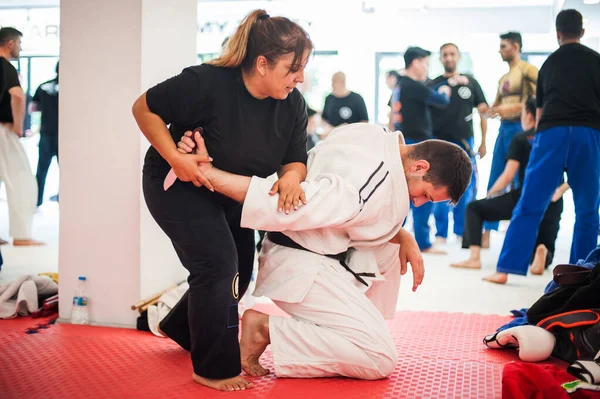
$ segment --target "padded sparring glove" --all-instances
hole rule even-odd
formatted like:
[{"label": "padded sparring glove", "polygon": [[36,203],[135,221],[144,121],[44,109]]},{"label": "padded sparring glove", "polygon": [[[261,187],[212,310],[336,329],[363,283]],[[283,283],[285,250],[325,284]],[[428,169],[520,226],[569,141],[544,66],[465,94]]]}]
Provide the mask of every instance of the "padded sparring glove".
[{"label": "padded sparring glove", "polygon": [[486,336],[483,341],[486,346],[493,349],[506,348],[514,348],[519,350],[519,357],[522,361],[531,362],[537,362],[545,360],[550,356],[556,343],[556,339],[554,335],[541,327],[527,325],[525,326],[518,326]]}]

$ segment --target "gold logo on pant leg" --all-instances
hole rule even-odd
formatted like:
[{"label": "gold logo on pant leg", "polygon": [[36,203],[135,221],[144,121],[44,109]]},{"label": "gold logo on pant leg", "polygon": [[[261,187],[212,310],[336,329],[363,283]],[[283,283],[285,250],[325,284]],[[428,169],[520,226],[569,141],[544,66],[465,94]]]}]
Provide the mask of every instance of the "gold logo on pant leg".
[{"label": "gold logo on pant leg", "polygon": [[233,297],[237,300],[239,296],[239,273],[236,273],[236,274],[233,279],[232,284],[232,293]]}]

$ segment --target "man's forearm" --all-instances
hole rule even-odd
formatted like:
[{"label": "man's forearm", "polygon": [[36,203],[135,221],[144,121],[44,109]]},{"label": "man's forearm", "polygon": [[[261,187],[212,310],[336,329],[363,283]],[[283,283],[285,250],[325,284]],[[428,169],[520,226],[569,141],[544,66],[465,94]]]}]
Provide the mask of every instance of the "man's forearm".
[{"label": "man's forearm", "polygon": [[406,239],[411,237],[411,234],[407,231],[402,228],[400,228],[400,229],[396,235],[390,240],[390,243],[396,244],[400,244],[401,245]]},{"label": "man's forearm", "polygon": [[483,117],[481,119],[481,144],[486,144],[487,130],[487,118]]},{"label": "man's forearm", "polygon": [[13,120],[13,131],[21,136],[23,135],[23,126],[25,114],[25,107],[26,103],[25,98],[18,96],[11,95],[11,105]]},{"label": "man's forearm", "polygon": [[218,169],[213,166],[209,170],[205,172],[205,175],[211,183],[216,191],[230,198],[239,203],[243,203],[247,194],[251,179],[250,177],[232,174]]}]

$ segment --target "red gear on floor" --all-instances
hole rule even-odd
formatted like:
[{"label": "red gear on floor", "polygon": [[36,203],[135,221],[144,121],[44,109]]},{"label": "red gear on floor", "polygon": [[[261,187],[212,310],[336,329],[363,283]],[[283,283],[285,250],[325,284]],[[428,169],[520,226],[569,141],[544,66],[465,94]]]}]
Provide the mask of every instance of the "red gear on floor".
[{"label": "red gear on floor", "polygon": [[502,399],[600,399],[600,392],[579,389],[570,394],[560,385],[578,379],[569,373],[564,369],[549,365],[540,365],[528,363],[512,362],[506,365],[503,370],[502,385]]}]

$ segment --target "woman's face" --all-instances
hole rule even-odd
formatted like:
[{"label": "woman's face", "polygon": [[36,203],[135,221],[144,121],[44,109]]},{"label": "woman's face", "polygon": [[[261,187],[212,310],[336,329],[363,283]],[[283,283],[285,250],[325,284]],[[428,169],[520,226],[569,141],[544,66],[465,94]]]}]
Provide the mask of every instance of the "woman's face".
[{"label": "woman's face", "polygon": [[290,71],[294,57],[294,53],[291,53],[281,56],[277,62],[273,67],[267,67],[265,70],[264,80],[266,87],[266,91],[269,97],[280,100],[286,99],[296,86],[304,81],[304,70],[310,53],[307,49],[303,55],[303,60],[300,67],[297,71]]}]

